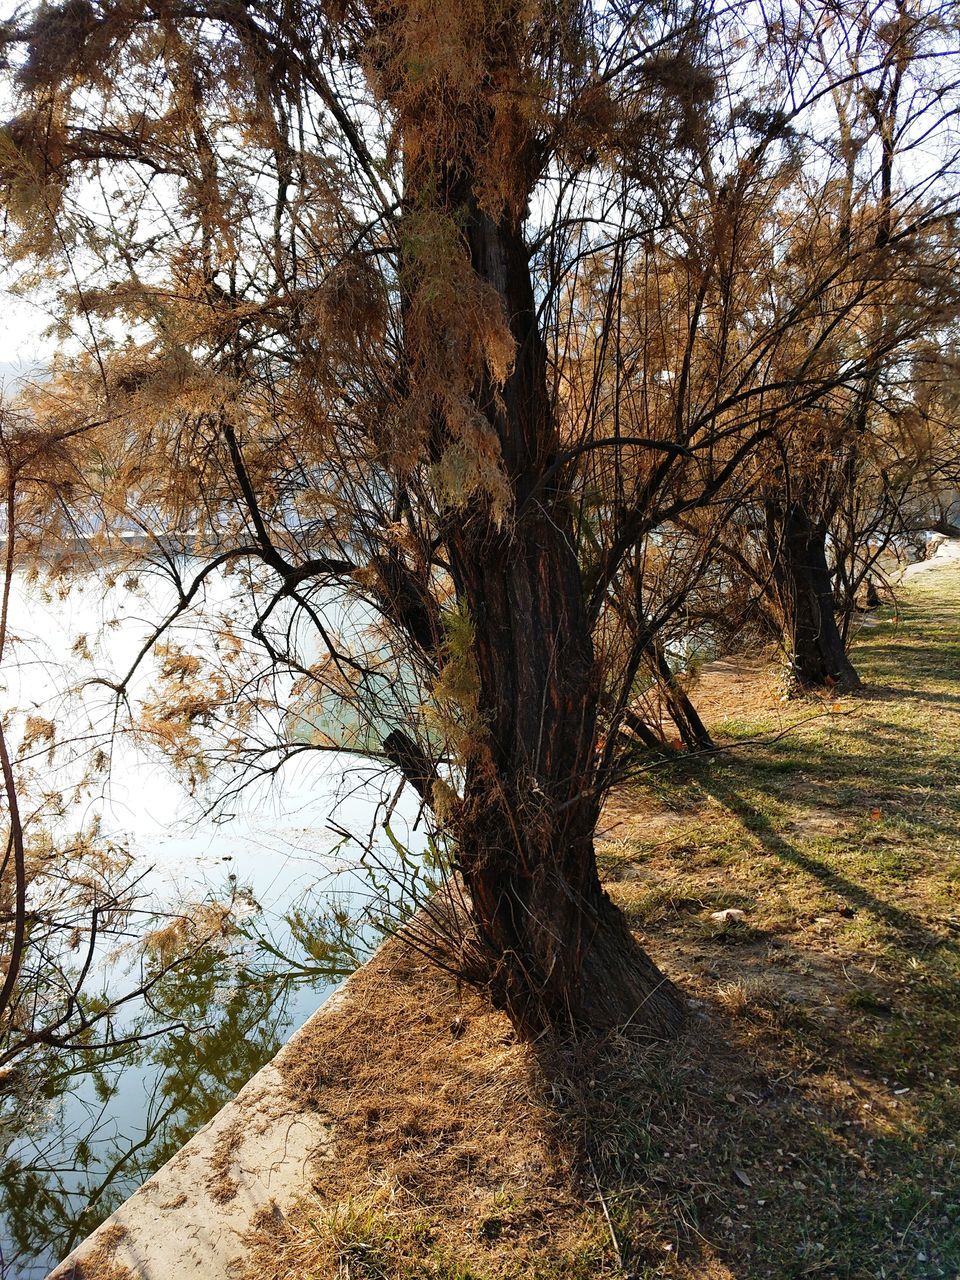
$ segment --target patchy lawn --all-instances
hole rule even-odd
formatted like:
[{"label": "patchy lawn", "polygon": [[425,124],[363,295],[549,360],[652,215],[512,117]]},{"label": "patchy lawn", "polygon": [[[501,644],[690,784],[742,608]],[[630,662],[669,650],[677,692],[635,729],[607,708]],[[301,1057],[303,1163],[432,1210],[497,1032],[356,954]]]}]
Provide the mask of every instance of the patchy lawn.
[{"label": "patchy lawn", "polygon": [[356,994],[340,1017],[320,1021],[316,1044],[289,1074],[289,1088],[331,1117],[335,1156],[315,1169],[315,1187],[291,1218],[268,1217],[258,1230],[257,1280],[338,1277],[354,1280],[585,1280],[592,1276],[745,1280],[764,1277],[925,1278],[960,1274],[960,565],[919,576],[899,612],[862,632],[854,656],[869,689],[859,697],[785,704],[776,701],[776,681],[759,664],[715,667],[705,674],[701,700],[712,730],[733,749],[650,773],[608,806],[599,853],[609,887],[657,959],[691,997],[691,1023],[680,1043],[653,1049],[622,1043],[581,1047],[561,1061],[515,1043],[506,1021],[394,946],[351,985]]}]

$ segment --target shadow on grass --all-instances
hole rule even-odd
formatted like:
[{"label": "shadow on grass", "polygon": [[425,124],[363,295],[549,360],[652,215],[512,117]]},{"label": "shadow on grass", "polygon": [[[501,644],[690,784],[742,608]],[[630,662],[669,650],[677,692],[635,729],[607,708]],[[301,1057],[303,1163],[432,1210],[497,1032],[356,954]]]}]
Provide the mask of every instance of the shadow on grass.
[{"label": "shadow on grass", "polygon": [[[902,684],[890,685],[879,684],[871,681],[858,691],[856,697],[858,702],[871,700],[884,701],[900,698],[908,698],[948,706],[960,707],[960,694],[953,694],[940,691],[933,691]],[[958,666],[960,666],[960,655],[958,655]]]},{"label": "shadow on grass", "polygon": [[[698,790],[730,813],[750,839],[729,841],[730,887],[756,889],[766,855],[880,926],[885,946],[872,948],[830,929],[820,940],[806,932],[706,939],[693,911],[661,939],[694,1000],[689,1029],[678,1045],[642,1048],[623,1042],[580,1046],[569,1061],[543,1061],[569,1129],[580,1134],[585,1196],[606,1213],[625,1277],[756,1280],[820,1276],[838,1280],[921,1280],[960,1275],[960,1197],[956,1146],[960,1109],[955,1050],[960,992],[960,946],[939,921],[939,880],[906,895],[913,879],[950,876],[951,846],[960,828],[960,728],[952,711],[960,705],[960,613],[940,598],[911,603],[896,633],[868,637],[857,653],[870,686],[854,700],[855,713],[747,751],[679,763],[667,788],[699,823]],[[677,828],[677,857],[698,856],[698,836]],[[703,840],[705,863],[722,867],[716,841]],[[794,838],[789,827],[824,816],[828,821]],[[671,857],[641,839],[641,860]]]},{"label": "shadow on grass", "polygon": [[757,838],[766,852],[786,864],[807,874],[855,909],[865,911],[897,933],[901,943],[929,949],[944,945],[944,939],[913,913],[884,899],[863,884],[841,873],[825,860],[785,838],[765,814],[757,810],[753,802],[733,786],[708,777],[701,780],[702,788],[736,815],[746,830]]},{"label": "shadow on grass", "polygon": [[572,1163],[581,1169],[581,1196],[603,1213],[618,1267],[601,1273],[636,1280],[675,1276],[735,1280],[782,1280],[813,1275],[859,1280],[880,1276],[923,1277],[951,1274],[960,1261],[960,1216],[945,1225],[925,1212],[931,1204],[923,1178],[940,1170],[930,1145],[918,1154],[918,1137],[941,1138],[910,1121],[895,1133],[881,1107],[865,1123],[860,1098],[821,1079],[822,1063],[816,1052],[803,1050],[802,1015],[758,985],[733,1016],[719,1003],[693,1010],[688,1031],[676,1044],[644,1046],[623,1039],[541,1052],[538,1060],[557,1107],[559,1131],[567,1142],[578,1137]]},{"label": "shadow on grass", "polygon": [[899,690],[908,691],[919,680],[931,679],[947,682],[955,679],[960,666],[960,628],[956,625],[960,614],[960,592],[950,600],[935,602],[923,597],[915,597],[896,624],[885,623],[878,631],[865,633],[853,647],[853,659],[865,680],[882,682],[889,679]]}]

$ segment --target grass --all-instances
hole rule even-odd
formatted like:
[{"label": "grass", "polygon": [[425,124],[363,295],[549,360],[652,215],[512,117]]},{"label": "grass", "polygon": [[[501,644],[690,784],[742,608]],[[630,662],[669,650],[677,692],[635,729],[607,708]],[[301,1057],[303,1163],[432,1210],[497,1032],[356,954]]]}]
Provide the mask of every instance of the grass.
[{"label": "grass", "polygon": [[[865,695],[797,708],[802,724],[783,738],[689,763],[679,775],[646,783],[624,804],[602,855],[612,890],[656,953],[699,1003],[709,1049],[694,1072],[706,1110],[686,1126],[693,1156],[682,1176],[669,1170],[684,1112],[642,1099],[650,1133],[661,1135],[635,1188],[662,1176],[665,1196],[647,1231],[666,1232],[712,1179],[723,1186],[723,1211],[701,1204],[672,1260],[650,1274],[699,1275],[698,1267],[720,1263],[736,1276],[936,1277],[960,1275],[960,1059],[960,569],[946,569],[917,581],[900,613],[863,632],[854,655],[868,687]],[[729,744],[746,743],[780,728],[785,708],[772,705],[764,718],[752,702],[745,722],[732,706],[717,728]],[[745,921],[719,930],[709,917],[716,904],[743,908]],[[738,1161],[747,1180],[719,1176],[725,1164]]]},{"label": "grass", "polygon": [[[599,855],[607,884],[654,955],[690,996],[690,1027],[678,1043],[651,1049],[630,1042],[580,1045],[561,1059],[515,1043],[505,1021],[435,972],[392,953],[362,975],[366,991],[292,1072],[288,1087],[330,1117],[336,1137],[334,1160],[316,1170],[316,1188],[290,1219],[263,1225],[254,1273],[263,1280],[316,1276],[382,1280],[585,1280],[589,1277],[710,1280],[816,1277],[915,1280],[960,1274],[960,570],[947,568],[920,577],[900,611],[861,633],[854,656],[868,687],[862,696],[783,704],[764,693],[774,682],[744,684],[705,673],[702,690],[712,729],[733,749],[648,776],[610,805]],[[712,915],[730,906],[744,914],[731,922]]]}]

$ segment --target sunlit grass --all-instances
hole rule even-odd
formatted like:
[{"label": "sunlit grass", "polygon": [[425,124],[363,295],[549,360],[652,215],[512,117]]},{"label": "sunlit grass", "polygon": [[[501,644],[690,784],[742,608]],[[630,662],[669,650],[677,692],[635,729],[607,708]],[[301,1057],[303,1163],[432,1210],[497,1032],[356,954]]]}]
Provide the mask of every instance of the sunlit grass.
[{"label": "sunlit grass", "polygon": [[[720,1090],[730,1083],[725,1071],[698,1125],[695,1157],[648,1228],[660,1232],[700,1181],[718,1178],[717,1160],[736,1147],[751,1186],[727,1194],[737,1209],[700,1215],[689,1246],[700,1263],[665,1263],[651,1275],[698,1275],[705,1239],[736,1276],[951,1277],[960,1274],[960,568],[921,577],[895,612],[860,634],[853,655],[867,685],[864,695],[795,706],[797,728],[774,740],[782,728],[783,707],[738,720],[734,709],[715,729],[735,749],[685,766],[635,790],[633,829],[619,828],[616,848],[604,847],[610,888],[655,951],[722,1029],[715,1052],[731,1053],[755,1076],[753,1089],[762,1101],[719,1119]],[[717,903],[742,905],[746,919],[726,930],[710,919]],[[671,825],[644,838],[651,807],[668,806]],[[709,1135],[718,1122],[736,1135],[726,1144]],[[710,1095],[709,1061],[698,1079]]]}]

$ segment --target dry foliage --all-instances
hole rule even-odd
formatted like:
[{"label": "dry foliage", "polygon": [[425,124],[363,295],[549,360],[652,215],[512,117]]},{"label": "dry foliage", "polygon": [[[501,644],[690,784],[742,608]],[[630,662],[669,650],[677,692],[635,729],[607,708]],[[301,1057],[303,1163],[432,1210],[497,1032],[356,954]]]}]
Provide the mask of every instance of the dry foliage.
[{"label": "dry foliage", "polygon": [[[751,4],[650,7],[478,0],[452,7],[433,0],[298,0],[276,9],[68,2],[24,7],[3,31],[14,111],[0,149],[9,254],[31,273],[23,287],[57,292],[64,347],[48,381],[24,394],[4,436],[9,564],[77,573],[77,548],[116,556],[117,572],[162,573],[172,592],[142,647],[162,657],[155,694],[133,710],[141,737],[169,754],[193,786],[277,771],[294,749],[349,750],[395,765],[436,807],[435,842],[466,882],[495,997],[529,1032],[567,1019],[619,1021],[642,1009],[652,1032],[670,1034],[682,1006],[602,897],[591,832],[604,794],[639,764],[710,743],[680,675],[708,644],[774,634],[800,684],[856,686],[845,635],[859,590],[909,512],[934,512],[955,480],[954,331],[960,306],[956,113],[955,15],[937,3],[816,4],[773,15]],[[595,984],[620,954],[622,1007]],[[210,643],[178,644],[175,630],[200,620]],[[133,676],[111,681],[121,703]]]},{"label": "dry foliage", "polygon": [[122,1243],[126,1234],[125,1229],[118,1225],[105,1228],[102,1232],[96,1248],[90,1251],[83,1262],[66,1264],[56,1268],[52,1274],[50,1280],[136,1280],[135,1273],[125,1265],[117,1262],[114,1256],[115,1248]]}]

